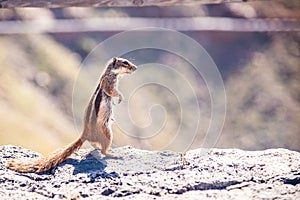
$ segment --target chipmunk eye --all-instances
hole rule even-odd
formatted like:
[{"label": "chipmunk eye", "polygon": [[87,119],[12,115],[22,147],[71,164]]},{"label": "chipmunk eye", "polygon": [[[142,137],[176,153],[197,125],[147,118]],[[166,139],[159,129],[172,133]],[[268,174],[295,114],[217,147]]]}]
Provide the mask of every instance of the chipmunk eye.
[{"label": "chipmunk eye", "polygon": [[126,61],[124,61],[123,64],[128,66],[130,64]]}]

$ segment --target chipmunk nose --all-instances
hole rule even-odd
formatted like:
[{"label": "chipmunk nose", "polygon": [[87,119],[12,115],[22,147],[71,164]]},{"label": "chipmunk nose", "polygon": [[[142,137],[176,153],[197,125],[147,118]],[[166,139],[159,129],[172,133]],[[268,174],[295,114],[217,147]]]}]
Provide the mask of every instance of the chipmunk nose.
[{"label": "chipmunk nose", "polygon": [[132,69],[130,69],[134,72],[137,68],[137,66],[133,65],[132,64]]}]

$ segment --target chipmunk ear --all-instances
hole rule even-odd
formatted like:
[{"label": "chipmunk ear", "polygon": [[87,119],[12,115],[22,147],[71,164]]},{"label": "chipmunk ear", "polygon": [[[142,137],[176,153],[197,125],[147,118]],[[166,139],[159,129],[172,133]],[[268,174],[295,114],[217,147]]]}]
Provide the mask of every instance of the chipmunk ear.
[{"label": "chipmunk ear", "polygon": [[117,59],[115,56],[113,59],[113,68],[115,66]]}]

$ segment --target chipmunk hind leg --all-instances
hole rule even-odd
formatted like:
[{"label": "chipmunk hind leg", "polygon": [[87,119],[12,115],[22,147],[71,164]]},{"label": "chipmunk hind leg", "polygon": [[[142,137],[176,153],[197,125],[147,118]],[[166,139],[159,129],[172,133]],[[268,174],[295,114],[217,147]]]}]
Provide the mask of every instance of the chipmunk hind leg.
[{"label": "chipmunk hind leg", "polygon": [[99,129],[95,129],[98,130],[93,134],[92,135],[93,137],[88,138],[89,143],[96,149],[101,151],[102,154],[109,157],[117,157],[107,152],[109,149],[112,143],[112,133],[109,127],[103,126],[102,125]]},{"label": "chipmunk hind leg", "polygon": [[107,152],[109,149],[112,143],[112,134],[111,129],[105,126],[104,125],[101,129],[101,130],[103,134],[101,134],[102,137],[101,138],[99,142],[100,142],[101,146],[101,153],[106,156],[111,157],[116,157],[116,156]]}]

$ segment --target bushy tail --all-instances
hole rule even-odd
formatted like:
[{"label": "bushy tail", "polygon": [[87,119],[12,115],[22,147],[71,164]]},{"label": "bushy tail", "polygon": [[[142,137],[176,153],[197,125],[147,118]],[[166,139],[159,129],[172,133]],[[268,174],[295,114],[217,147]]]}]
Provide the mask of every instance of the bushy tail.
[{"label": "bushy tail", "polygon": [[79,150],[82,145],[84,141],[80,137],[74,141],[70,144],[65,147],[66,148],[56,150],[49,155],[45,157],[41,157],[36,159],[24,160],[18,160],[20,159],[13,160],[9,160],[6,165],[6,167],[15,171],[22,172],[34,172],[38,173],[46,171],[56,166],[67,159],[70,155]]}]

